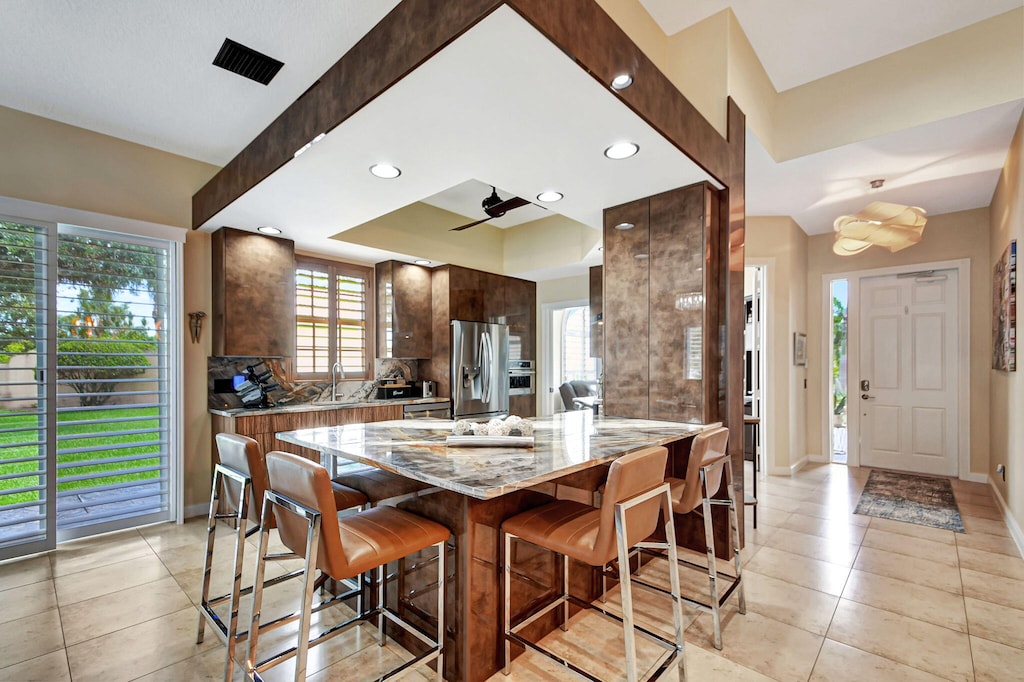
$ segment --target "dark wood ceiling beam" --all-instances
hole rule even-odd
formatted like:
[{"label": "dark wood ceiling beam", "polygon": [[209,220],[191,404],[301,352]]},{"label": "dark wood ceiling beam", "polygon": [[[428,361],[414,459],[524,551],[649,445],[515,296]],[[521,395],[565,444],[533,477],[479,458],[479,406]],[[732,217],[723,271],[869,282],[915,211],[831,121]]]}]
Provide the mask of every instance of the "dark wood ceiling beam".
[{"label": "dark wood ceiling beam", "polygon": [[320,133],[328,132],[372,101],[502,4],[499,0],[460,0],[456,3],[436,0],[404,0],[361,39],[318,80],[193,196],[193,230],[199,227],[293,158],[294,153]]}]

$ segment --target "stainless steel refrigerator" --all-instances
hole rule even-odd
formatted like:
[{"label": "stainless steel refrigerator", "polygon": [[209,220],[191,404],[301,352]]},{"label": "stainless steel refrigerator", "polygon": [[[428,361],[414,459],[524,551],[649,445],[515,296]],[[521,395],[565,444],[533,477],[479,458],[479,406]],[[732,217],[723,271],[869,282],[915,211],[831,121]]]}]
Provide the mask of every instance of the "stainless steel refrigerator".
[{"label": "stainless steel refrigerator", "polygon": [[509,336],[508,325],[452,320],[452,360],[451,364],[452,414],[453,419],[476,418],[486,418],[507,415],[509,406],[509,387],[508,370]]}]

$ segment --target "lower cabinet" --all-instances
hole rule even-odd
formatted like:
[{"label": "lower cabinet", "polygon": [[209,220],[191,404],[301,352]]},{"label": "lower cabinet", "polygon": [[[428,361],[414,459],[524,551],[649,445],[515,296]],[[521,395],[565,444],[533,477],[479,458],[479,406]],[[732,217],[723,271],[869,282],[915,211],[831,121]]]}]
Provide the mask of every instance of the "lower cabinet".
[{"label": "lower cabinet", "polygon": [[536,417],[536,397],[533,393],[529,395],[517,395],[509,397],[509,414],[521,417]]},{"label": "lower cabinet", "polygon": [[327,426],[397,420],[403,419],[403,405],[397,404],[326,410],[297,411],[273,414],[259,413],[230,416],[212,415],[212,431],[214,435],[213,462],[219,461],[215,439],[217,433],[233,433],[250,437],[257,441],[264,453],[273,450],[278,450],[295,453],[314,461],[321,461],[317,451],[297,446],[278,440],[275,434],[284,431]]}]

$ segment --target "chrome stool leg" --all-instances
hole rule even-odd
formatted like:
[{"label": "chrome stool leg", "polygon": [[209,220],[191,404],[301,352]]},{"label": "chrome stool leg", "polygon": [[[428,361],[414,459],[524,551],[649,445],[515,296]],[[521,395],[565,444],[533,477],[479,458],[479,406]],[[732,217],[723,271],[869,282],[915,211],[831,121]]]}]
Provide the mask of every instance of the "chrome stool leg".
[{"label": "chrome stool leg", "polygon": [[740,614],[746,614],[745,594],[742,579],[742,568],[741,551],[738,527],[738,517],[736,497],[736,492],[733,486],[733,476],[731,462],[726,459],[725,468],[726,481],[729,498],[729,514],[732,538],[738,595],[738,610]]},{"label": "chrome stool leg", "polygon": [[711,498],[707,487],[706,470],[701,467],[700,476],[703,495],[702,507],[708,565],[708,573],[710,593],[710,603],[713,621],[714,635],[714,647],[720,651],[722,647],[721,632],[720,607],[718,584],[718,575],[714,541]]},{"label": "chrome stool leg", "polygon": [[615,509],[616,540],[618,561],[620,566],[625,565],[628,569],[620,574],[620,590],[623,614],[622,618],[624,633],[627,674],[628,682],[637,682],[637,660],[633,612],[632,591],[630,576],[631,569],[630,555],[627,538],[627,530],[625,522],[625,512],[623,507],[620,503]]}]

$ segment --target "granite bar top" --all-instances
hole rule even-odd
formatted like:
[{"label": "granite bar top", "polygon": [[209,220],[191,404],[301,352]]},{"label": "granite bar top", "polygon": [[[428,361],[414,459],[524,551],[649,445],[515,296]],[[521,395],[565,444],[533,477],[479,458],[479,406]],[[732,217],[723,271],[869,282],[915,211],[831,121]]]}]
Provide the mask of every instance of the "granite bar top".
[{"label": "granite bar top", "polygon": [[209,408],[209,414],[227,417],[284,414],[288,413],[344,409],[385,405],[400,405],[446,403],[450,402],[449,398],[430,397],[428,398],[389,399],[327,402],[293,403],[275,407],[262,409],[258,408],[233,408],[227,409]]},{"label": "granite bar top", "polygon": [[661,445],[694,436],[702,429],[702,425],[671,422],[596,416],[589,410],[581,410],[533,420],[535,443],[534,448],[447,448],[444,440],[451,432],[453,422],[445,420],[405,420],[316,428],[276,433],[279,440],[319,451],[325,457],[361,462],[438,487],[480,499],[489,499],[538,484],[612,460],[621,455],[650,446]]}]

